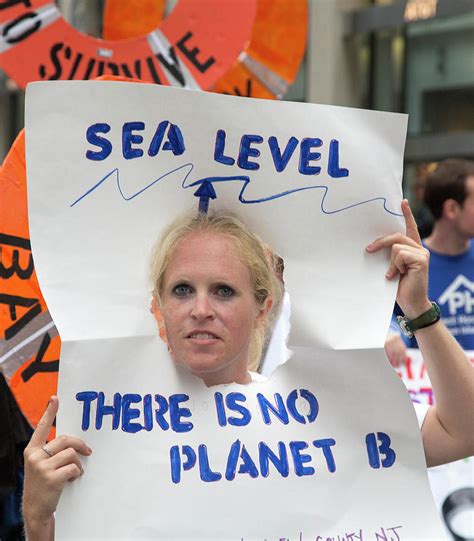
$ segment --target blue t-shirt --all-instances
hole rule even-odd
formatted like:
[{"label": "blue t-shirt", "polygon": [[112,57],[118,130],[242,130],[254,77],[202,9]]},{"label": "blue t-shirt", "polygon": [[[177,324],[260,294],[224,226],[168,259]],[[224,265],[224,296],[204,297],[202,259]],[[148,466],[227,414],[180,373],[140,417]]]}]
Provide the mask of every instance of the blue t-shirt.
[{"label": "blue t-shirt", "polygon": [[[428,290],[429,298],[439,304],[443,321],[447,327],[460,344],[464,350],[474,350],[474,242],[470,242],[470,248],[464,253],[456,256],[452,256],[440,254],[430,249],[429,283]],[[417,347],[416,340],[402,336],[408,347]],[[395,312],[398,316],[401,312],[397,305]]]}]

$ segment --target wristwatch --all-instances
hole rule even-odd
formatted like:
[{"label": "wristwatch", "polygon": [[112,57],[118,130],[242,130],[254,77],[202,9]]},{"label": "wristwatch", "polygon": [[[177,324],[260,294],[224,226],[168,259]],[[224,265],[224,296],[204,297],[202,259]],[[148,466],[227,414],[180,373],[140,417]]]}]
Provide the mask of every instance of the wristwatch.
[{"label": "wristwatch", "polygon": [[439,306],[435,302],[431,302],[431,308],[415,319],[411,320],[404,316],[397,316],[396,320],[403,334],[409,338],[413,338],[415,332],[420,329],[430,326],[439,321],[441,317],[441,312]]}]

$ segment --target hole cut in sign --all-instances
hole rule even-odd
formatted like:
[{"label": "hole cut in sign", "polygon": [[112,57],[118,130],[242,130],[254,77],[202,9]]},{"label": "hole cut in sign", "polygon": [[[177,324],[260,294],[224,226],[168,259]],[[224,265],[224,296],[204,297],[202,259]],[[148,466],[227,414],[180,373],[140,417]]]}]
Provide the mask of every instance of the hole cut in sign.
[{"label": "hole cut in sign", "polygon": [[[256,363],[250,363],[249,370],[252,376],[252,382],[263,383],[269,379],[278,367],[286,363],[293,356],[293,351],[287,348],[287,344],[291,326],[290,320],[291,312],[291,304],[289,292],[285,289],[284,274],[284,259],[266,246],[267,255],[279,286],[279,290],[270,312],[266,333],[263,341],[260,361],[256,367]],[[156,300],[152,299],[150,310],[156,321],[160,338],[166,345],[170,354],[171,350],[168,340],[164,316]],[[155,255],[158,246],[153,249]]]},{"label": "hole cut in sign", "polygon": [[267,246],[267,255],[269,259],[278,283],[281,288],[281,293],[273,307],[271,317],[271,321],[262,354],[258,372],[265,378],[270,378],[276,369],[287,362],[294,353],[287,348],[288,339],[291,327],[290,319],[291,313],[291,305],[289,292],[286,289],[284,276],[285,264],[283,257],[282,257]]},{"label": "hole cut in sign", "polygon": [[287,344],[291,326],[290,318],[291,314],[291,304],[289,292],[284,288],[280,305],[276,309],[275,315],[263,353],[259,373],[266,378],[270,378],[276,369],[287,362],[293,354],[292,350],[288,349]]}]

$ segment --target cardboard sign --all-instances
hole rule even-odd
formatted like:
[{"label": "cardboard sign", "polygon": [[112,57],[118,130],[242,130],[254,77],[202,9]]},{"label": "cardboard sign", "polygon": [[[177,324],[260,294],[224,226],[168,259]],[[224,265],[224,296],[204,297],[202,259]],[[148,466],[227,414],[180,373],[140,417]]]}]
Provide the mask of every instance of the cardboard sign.
[{"label": "cardboard sign", "polygon": [[[442,539],[442,529],[430,495],[419,432],[409,398],[385,359],[382,349],[397,285],[386,281],[387,254],[367,255],[364,247],[377,237],[403,228],[400,213],[402,156],[406,126],[405,116],[324,106],[266,102],[134,84],[95,82],[63,82],[31,84],[27,98],[27,163],[31,236],[39,282],[63,341],[60,377],[61,414],[57,431],[80,435],[95,451],[85,464],[86,476],[66,489],[57,516],[57,539],[330,539]],[[291,297],[291,334],[289,344],[294,356],[265,381],[209,388],[171,361],[149,312],[150,290],[146,277],[150,250],[165,225],[184,210],[210,207],[234,209],[285,261],[285,283]]]}]

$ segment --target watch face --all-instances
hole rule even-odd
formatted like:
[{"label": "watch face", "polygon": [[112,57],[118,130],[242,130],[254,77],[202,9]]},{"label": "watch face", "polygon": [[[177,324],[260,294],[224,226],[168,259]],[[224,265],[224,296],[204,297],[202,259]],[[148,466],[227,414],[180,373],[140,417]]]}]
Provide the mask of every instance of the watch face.
[{"label": "watch face", "polygon": [[398,316],[397,316],[396,320],[403,334],[409,338],[413,338],[413,333],[409,327],[409,321],[406,317]]}]

